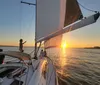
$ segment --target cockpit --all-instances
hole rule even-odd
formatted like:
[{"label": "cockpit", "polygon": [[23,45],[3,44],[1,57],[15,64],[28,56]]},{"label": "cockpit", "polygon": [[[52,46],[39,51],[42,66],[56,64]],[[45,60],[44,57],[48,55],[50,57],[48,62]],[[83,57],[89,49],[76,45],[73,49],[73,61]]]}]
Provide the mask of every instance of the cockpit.
[{"label": "cockpit", "polygon": [[[30,59],[31,59],[30,55],[27,55],[29,54],[13,51],[7,51],[3,52],[0,52],[0,59],[3,55],[4,57],[2,63],[1,65],[0,63],[0,83],[3,85],[21,85],[25,83],[26,82],[22,82],[25,81],[26,75],[28,70],[32,71],[32,67],[30,67],[31,62]],[[32,74],[32,72],[29,73]],[[22,80],[19,79],[23,78],[22,79]]]}]

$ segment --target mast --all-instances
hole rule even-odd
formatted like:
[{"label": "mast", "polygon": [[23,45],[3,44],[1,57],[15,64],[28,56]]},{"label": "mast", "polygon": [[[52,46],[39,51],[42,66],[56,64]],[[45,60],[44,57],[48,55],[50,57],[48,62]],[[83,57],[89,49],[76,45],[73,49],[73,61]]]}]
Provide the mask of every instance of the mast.
[{"label": "mast", "polygon": [[36,1],[36,3],[35,4],[27,2],[25,2],[21,1],[21,3],[27,4],[30,5],[34,5],[35,7],[35,48],[34,55],[34,59],[37,59],[37,38],[36,40],[37,32],[37,0]]},{"label": "mast", "polygon": [[36,1],[36,3],[35,8],[36,6],[35,11],[35,50],[34,55],[34,59],[37,59],[37,38],[36,40],[37,34],[37,0]]}]

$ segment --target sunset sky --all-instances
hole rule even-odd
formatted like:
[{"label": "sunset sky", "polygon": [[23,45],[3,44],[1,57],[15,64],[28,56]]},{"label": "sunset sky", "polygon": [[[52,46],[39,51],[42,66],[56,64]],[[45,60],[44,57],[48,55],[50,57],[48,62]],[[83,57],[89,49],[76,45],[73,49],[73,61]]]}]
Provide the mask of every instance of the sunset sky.
[{"label": "sunset sky", "polygon": [[[31,6],[23,4],[20,3],[21,0],[0,0],[0,45],[9,45],[18,46],[19,40],[21,38],[23,38],[24,41],[26,41],[28,42],[24,45],[27,46],[32,46],[34,45],[34,41],[35,21],[35,6]],[[96,46],[100,46],[100,17],[97,22],[93,24],[82,28],[68,33],[64,34],[63,40],[68,44],[68,47],[87,47]],[[89,8],[93,10],[96,10],[100,12],[100,0],[79,0],[77,1],[86,7]],[[82,11],[84,16],[88,16],[92,14],[94,14],[93,13],[86,10],[81,7]],[[22,1],[26,1],[30,2],[35,3],[35,0],[24,0]]]}]

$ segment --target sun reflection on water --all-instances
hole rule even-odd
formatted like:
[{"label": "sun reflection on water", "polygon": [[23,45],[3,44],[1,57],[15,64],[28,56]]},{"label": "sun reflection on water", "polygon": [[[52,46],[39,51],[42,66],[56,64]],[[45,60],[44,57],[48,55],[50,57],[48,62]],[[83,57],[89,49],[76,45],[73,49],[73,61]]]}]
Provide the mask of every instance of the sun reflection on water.
[{"label": "sun reflection on water", "polygon": [[60,69],[61,67],[60,72],[62,75],[64,73],[64,69],[66,64],[66,58],[67,60],[66,55],[66,48],[61,48],[60,51],[60,55],[59,59],[60,63],[59,62],[60,66]]}]

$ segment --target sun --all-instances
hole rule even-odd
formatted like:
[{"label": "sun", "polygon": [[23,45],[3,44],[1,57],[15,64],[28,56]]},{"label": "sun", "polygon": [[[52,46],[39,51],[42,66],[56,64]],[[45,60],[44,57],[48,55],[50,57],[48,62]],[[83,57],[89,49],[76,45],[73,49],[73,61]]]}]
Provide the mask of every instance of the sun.
[{"label": "sun", "polygon": [[62,42],[61,47],[62,48],[68,48],[68,44],[66,42]]}]

